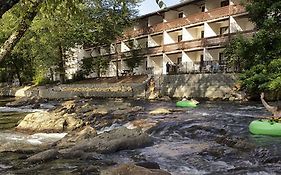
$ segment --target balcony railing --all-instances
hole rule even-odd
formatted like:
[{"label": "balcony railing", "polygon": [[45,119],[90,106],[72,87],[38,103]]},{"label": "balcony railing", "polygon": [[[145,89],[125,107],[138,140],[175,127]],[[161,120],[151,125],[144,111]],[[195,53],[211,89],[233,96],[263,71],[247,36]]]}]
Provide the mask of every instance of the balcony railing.
[{"label": "balcony railing", "polygon": [[[231,38],[235,38],[239,35],[243,35],[245,37],[250,37],[257,31],[255,30],[247,30],[249,31],[245,31],[236,33],[232,33],[216,36],[206,38],[202,38],[189,41],[182,41],[178,43],[174,43],[165,45],[152,47],[144,48],[140,49],[140,54],[146,55],[150,55],[161,54],[164,52],[168,52],[186,50],[195,48],[199,48],[215,46],[223,46],[227,43],[228,43]],[[114,53],[112,54],[108,54],[106,55],[111,55],[112,59],[116,54]],[[123,52],[123,54],[125,53],[127,52]]]},{"label": "balcony railing", "polygon": [[245,37],[250,37],[256,32],[253,30],[247,30],[249,31],[245,31],[238,33],[226,34],[218,36],[208,37],[209,38],[204,38],[188,41],[182,41],[182,42],[165,45],[163,47],[163,51],[165,52],[169,52],[179,50],[183,50],[187,49],[204,47],[217,46],[222,46],[226,44],[229,40],[230,38],[238,36],[240,34],[244,36]]},{"label": "balcony railing", "polygon": [[246,11],[244,7],[240,5],[229,5],[231,6],[227,6],[214,9],[210,10],[206,12],[202,12],[191,15],[184,18],[179,18],[174,20],[170,22],[160,23],[156,25],[149,27],[148,27],[134,31],[126,31],[125,33],[125,37],[134,37],[151,33],[155,33],[160,32],[164,30],[168,30],[170,29],[182,27],[187,25],[206,21],[231,15],[245,13]]},{"label": "balcony railing", "polygon": [[163,52],[163,47],[161,46],[155,46],[157,47],[146,48],[147,52],[146,53],[150,55],[161,53]]}]

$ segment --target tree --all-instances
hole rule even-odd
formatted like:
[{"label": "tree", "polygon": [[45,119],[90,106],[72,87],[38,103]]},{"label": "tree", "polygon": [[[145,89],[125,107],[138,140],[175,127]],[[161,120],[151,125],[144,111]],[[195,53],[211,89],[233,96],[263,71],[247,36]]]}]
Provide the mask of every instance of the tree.
[{"label": "tree", "polygon": [[[68,55],[65,54],[69,49],[83,44],[96,46],[97,45],[103,45],[113,42],[117,36],[121,36],[124,28],[132,17],[134,13],[133,9],[136,2],[135,0],[128,1],[122,0],[109,0],[105,1],[99,0],[84,1],[76,0],[68,1],[64,0],[48,1],[35,1],[41,3],[36,12],[36,18],[25,20],[23,22],[30,21],[28,29],[21,33],[26,35],[25,36],[15,37],[22,40],[13,41],[9,43],[15,44],[19,42],[15,49],[25,55],[28,53],[28,57],[32,58],[32,63],[35,68],[35,72],[38,76],[38,80],[42,79],[47,72],[52,72],[53,68],[57,67],[63,78],[64,76],[64,63]],[[30,5],[24,4],[22,6],[16,5],[13,12],[8,14],[0,21],[5,27],[0,29],[0,41],[4,42],[6,37],[11,35],[10,29],[16,28],[16,23],[8,29],[4,31],[10,23],[8,19],[13,19],[12,21],[18,18],[12,16],[16,14],[21,14],[21,7],[23,6],[29,10],[34,6]],[[13,49],[15,45],[6,49],[3,58],[8,55]],[[118,29],[112,30],[113,24]],[[19,21],[24,18],[20,16]],[[29,14],[27,10],[24,14]],[[6,46],[5,42],[2,46]]]},{"label": "tree", "polygon": [[106,58],[101,56],[99,56],[94,58],[92,57],[86,57],[82,59],[82,68],[80,73],[85,76],[87,76],[93,73],[96,73],[98,77],[101,77],[101,74],[106,72],[107,68],[108,70],[109,63],[109,59]]},{"label": "tree", "polygon": [[240,61],[244,70],[241,75],[240,79],[242,84],[242,87],[247,90],[250,94],[255,95],[259,94],[262,91],[273,91],[277,93],[281,91],[281,71],[280,67],[281,55],[281,1],[271,0],[267,1],[259,0],[253,0],[246,4],[246,8],[249,13],[250,20],[256,24],[256,28],[260,30],[256,33],[251,40],[245,39],[237,39],[233,41],[231,45],[226,49],[227,57],[231,60]]},{"label": "tree", "polygon": [[140,46],[135,43],[134,42],[133,40],[129,40],[128,45],[128,46],[130,50],[131,51],[129,51],[125,53],[124,54],[126,58],[125,60],[126,64],[129,68],[132,73],[133,71],[133,69],[141,65],[143,61],[143,55],[145,54],[143,54]]},{"label": "tree", "polygon": [[13,7],[13,6],[19,2],[19,0],[1,0],[0,3],[0,18],[2,18],[2,15],[7,11]]},{"label": "tree", "polygon": [[5,59],[5,58],[11,54],[11,52],[15,46],[23,36],[30,26],[33,20],[37,14],[38,13],[38,9],[37,9],[42,2],[42,0],[39,0],[33,3],[30,3],[30,7],[22,18],[19,24],[17,29],[11,34],[9,38],[5,41],[0,50],[0,62]]}]

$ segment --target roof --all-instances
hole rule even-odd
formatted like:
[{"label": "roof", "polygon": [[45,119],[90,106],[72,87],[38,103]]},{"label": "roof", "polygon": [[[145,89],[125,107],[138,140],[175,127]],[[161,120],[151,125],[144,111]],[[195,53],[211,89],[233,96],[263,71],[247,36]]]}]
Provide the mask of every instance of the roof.
[{"label": "roof", "polygon": [[201,0],[185,0],[185,1],[174,5],[160,10],[153,12],[137,17],[137,19],[140,19],[148,17],[154,15],[168,11],[174,9],[179,8],[186,5],[191,3],[196,2],[203,1]]}]

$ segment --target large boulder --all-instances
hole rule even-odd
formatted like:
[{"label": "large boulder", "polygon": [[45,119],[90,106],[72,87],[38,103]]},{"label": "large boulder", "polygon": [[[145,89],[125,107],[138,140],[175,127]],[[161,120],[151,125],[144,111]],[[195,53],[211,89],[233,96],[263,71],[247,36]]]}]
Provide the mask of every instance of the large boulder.
[{"label": "large boulder", "polygon": [[165,171],[158,169],[149,169],[139,166],[132,164],[123,164],[116,167],[110,168],[101,172],[101,175],[171,175],[171,174]]},{"label": "large boulder", "polygon": [[20,130],[24,130],[34,132],[61,132],[70,131],[80,127],[84,124],[82,120],[77,118],[76,114],[69,114],[59,115],[61,114],[50,112],[52,113],[46,112],[35,112],[37,113],[32,113],[25,116],[25,117],[19,124],[16,128],[16,129]]},{"label": "large boulder", "polygon": [[131,130],[124,127],[116,129],[103,133],[94,138],[83,140],[81,142],[77,142],[76,145],[71,148],[70,151],[81,150],[88,152],[109,153],[117,152],[118,151],[123,150],[140,148],[152,144],[152,139],[147,133],[143,133],[141,130],[135,129]]},{"label": "large boulder", "polygon": [[57,142],[57,146],[62,147],[67,147],[72,146],[76,144],[76,142],[81,141],[85,139],[93,138],[93,137],[97,136],[97,133],[95,129],[90,126],[85,126],[80,132],[74,131],[65,136],[64,138]]}]

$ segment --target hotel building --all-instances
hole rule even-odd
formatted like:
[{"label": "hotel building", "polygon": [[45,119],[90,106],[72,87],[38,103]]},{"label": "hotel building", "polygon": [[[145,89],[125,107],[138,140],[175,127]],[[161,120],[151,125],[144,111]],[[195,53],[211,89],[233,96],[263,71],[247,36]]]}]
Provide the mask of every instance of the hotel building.
[{"label": "hotel building", "polygon": [[[79,57],[86,56],[92,56],[94,60],[99,55],[106,57],[110,59],[109,70],[102,76],[115,76],[117,68],[120,75],[125,72],[128,68],[125,61],[126,59],[125,55],[132,49],[129,45],[130,41],[134,43],[135,48],[139,49],[143,59],[142,64],[133,71],[134,74],[152,74],[156,75],[184,73],[196,73],[219,72],[236,71],[227,66],[223,52],[227,43],[232,39],[240,35],[247,37],[251,37],[255,31],[255,25],[249,21],[245,8],[240,4],[240,0],[188,0],[178,4],[156,12],[144,15],[136,19],[135,25],[124,32],[124,37],[116,43],[109,46],[103,46],[95,48],[85,48],[79,51]],[[67,73],[73,74],[77,68]],[[115,64],[118,59],[118,65]]]}]

